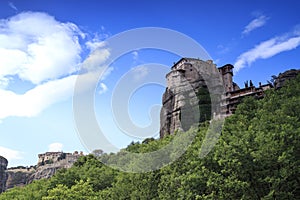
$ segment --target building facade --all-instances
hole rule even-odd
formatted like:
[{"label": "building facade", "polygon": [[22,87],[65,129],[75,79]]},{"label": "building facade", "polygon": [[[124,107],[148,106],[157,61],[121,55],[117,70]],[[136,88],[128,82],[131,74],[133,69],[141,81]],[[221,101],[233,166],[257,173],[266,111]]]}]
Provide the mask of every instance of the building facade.
[{"label": "building facade", "polygon": [[37,166],[41,166],[47,164],[51,164],[56,163],[62,161],[69,161],[72,163],[76,161],[80,156],[83,156],[83,152],[78,153],[78,151],[76,151],[73,153],[55,152],[47,152],[42,154],[38,154],[38,162]]},{"label": "building facade", "polygon": [[260,82],[258,87],[254,86],[254,85],[251,80],[244,83],[244,88],[240,88],[237,84],[233,82],[233,70],[234,66],[230,64],[228,64],[218,68],[219,71],[223,81],[223,85],[225,89],[225,93],[222,98],[221,107],[222,111],[221,112],[224,117],[228,116],[234,113],[238,105],[244,97],[248,96],[252,96],[258,99],[262,98],[264,96],[264,92],[269,89],[273,87],[271,83],[266,84],[262,85]]}]

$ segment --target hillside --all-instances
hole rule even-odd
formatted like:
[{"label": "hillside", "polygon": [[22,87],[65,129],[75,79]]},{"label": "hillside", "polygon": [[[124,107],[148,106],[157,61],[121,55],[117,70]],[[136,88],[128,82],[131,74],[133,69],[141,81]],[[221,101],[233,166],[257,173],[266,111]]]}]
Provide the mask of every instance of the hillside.
[{"label": "hillside", "polygon": [[[51,178],[37,181],[23,188],[15,188],[0,195],[0,200],[13,199],[41,199],[45,200],[52,199],[300,199],[300,112],[300,76],[287,83],[279,90],[271,89],[266,92],[265,98],[258,100],[251,98],[245,98],[234,114],[226,119],[220,138],[212,151],[204,158],[199,157],[200,149],[209,123],[202,123],[199,129],[194,128],[188,131],[198,133],[185,153],[175,162],[156,171],[144,173],[124,173],[106,166],[92,155],[80,157],[74,165],[69,170],[64,169],[60,171]],[[159,149],[173,140],[175,136],[171,135],[159,140],[148,139],[141,143],[132,143],[125,150],[132,152],[149,152]],[[103,155],[99,159],[108,160],[112,163],[121,164],[126,168],[138,167],[143,168],[149,166],[144,166],[142,160],[128,160],[124,150],[117,154]]]}]

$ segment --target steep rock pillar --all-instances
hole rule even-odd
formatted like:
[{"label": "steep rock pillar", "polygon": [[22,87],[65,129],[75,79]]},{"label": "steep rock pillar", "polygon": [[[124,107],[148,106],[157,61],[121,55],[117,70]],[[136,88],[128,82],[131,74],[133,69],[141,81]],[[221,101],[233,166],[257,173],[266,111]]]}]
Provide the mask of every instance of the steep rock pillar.
[{"label": "steep rock pillar", "polygon": [[6,172],[8,163],[7,159],[1,156],[0,157],[0,193],[4,192],[5,191],[5,187],[7,178],[7,176]]}]

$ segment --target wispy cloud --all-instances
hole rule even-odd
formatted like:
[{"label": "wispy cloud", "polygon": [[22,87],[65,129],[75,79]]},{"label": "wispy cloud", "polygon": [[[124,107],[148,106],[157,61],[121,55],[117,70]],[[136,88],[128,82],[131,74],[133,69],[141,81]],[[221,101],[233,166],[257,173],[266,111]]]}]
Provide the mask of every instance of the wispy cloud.
[{"label": "wispy cloud", "polygon": [[107,93],[108,88],[104,83],[100,83],[99,86],[100,88],[98,93],[101,94],[105,93],[106,91]]},{"label": "wispy cloud", "polygon": [[262,42],[253,48],[241,54],[238,58],[234,64],[235,68],[234,68],[236,72],[247,66],[249,66],[254,62],[259,59],[266,59],[276,55],[282,52],[292,50],[300,46],[300,33],[298,29],[296,30],[279,37],[275,37],[268,40]]},{"label": "wispy cloud", "polygon": [[143,80],[149,73],[149,68],[145,66],[140,66],[138,67],[132,68],[133,78],[133,80],[137,82]]},{"label": "wispy cloud", "polygon": [[137,61],[139,57],[138,51],[133,51],[132,54],[134,62],[135,61]]},{"label": "wispy cloud", "polygon": [[267,16],[263,15],[259,15],[259,16],[251,21],[244,29],[242,33],[242,35],[246,35],[253,31],[254,30],[260,27],[264,26],[269,18]]},{"label": "wispy cloud", "polygon": [[[83,63],[82,62],[81,68],[86,70],[90,72],[97,70],[98,70],[101,65],[105,63],[105,61],[109,58],[110,54],[109,50],[105,48],[105,43],[101,42],[101,45],[99,42],[95,42],[95,43],[92,48],[93,53],[92,53],[87,57]],[[89,45],[91,45],[90,43]]]},{"label": "wispy cloud", "polygon": [[10,2],[8,2],[9,7],[16,11],[17,13],[18,10],[16,6],[15,7],[14,3]]},{"label": "wispy cloud", "polygon": [[146,63],[144,62],[146,61],[142,60],[140,54],[141,56],[140,52],[141,50],[135,50],[131,52],[132,60],[133,60],[132,64],[134,68],[136,66],[138,65]]},{"label": "wispy cloud", "polygon": [[220,54],[225,54],[229,52],[230,50],[229,46],[225,46],[221,44],[217,46],[217,53]]}]

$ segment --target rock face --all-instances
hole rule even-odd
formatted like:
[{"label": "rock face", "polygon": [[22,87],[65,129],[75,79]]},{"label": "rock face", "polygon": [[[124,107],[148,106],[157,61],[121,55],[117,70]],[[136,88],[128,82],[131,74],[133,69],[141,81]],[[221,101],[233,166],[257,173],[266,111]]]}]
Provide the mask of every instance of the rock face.
[{"label": "rock face", "polygon": [[299,74],[300,74],[300,70],[292,69],[290,70],[289,70],[279,74],[275,79],[275,80],[274,84],[276,89],[281,88],[284,84],[285,82],[294,78]]},{"label": "rock face", "polygon": [[29,178],[35,171],[34,167],[29,168],[23,167],[20,167],[16,168],[11,168],[7,170],[7,177],[6,186],[6,190],[10,189],[14,187],[21,187],[26,185],[29,179]]},{"label": "rock face", "polygon": [[32,182],[32,181],[41,179],[45,178],[49,178],[53,176],[57,171],[58,170],[64,168],[70,168],[77,160],[82,154],[78,154],[78,152],[71,153],[55,152],[47,152],[44,154],[40,154],[38,155],[39,159],[37,167],[34,173],[28,177],[27,184]]},{"label": "rock face", "polygon": [[216,104],[213,102],[221,99],[211,99],[214,93],[221,94],[224,89],[222,80],[220,74],[215,65],[212,61],[203,61],[198,59],[188,58],[183,58],[176,63],[175,63],[170,72],[166,75],[167,81],[167,87],[162,99],[163,107],[161,111],[160,121],[161,123],[160,136],[161,138],[168,134],[172,134],[177,130],[181,130],[186,131],[192,126],[202,121],[210,120],[213,114],[220,112],[220,108],[211,106]]},{"label": "rock face", "polygon": [[[46,152],[46,153],[38,155],[39,159],[37,165],[28,168],[24,167],[11,168],[7,170],[7,174],[6,189],[10,189],[14,187],[21,187],[34,181],[35,180],[52,177],[59,169],[65,168],[69,168],[76,162],[79,157],[83,155],[82,153],[78,154],[78,152],[71,153],[57,152]],[[5,181],[4,184],[5,186]]]},{"label": "rock face", "polygon": [[37,180],[45,178],[49,178],[53,176],[59,169],[65,168],[66,167],[60,164],[46,164],[48,165],[38,167],[36,170],[34,170],[36,171],[28,176],[27,175],[26,184],[32,183],[35,180]]},{"label": "rock face", "polygon": [[5,192],[5,187],[7,176],[6,171],[8,163],[7,159],[1,156],[0,157],[0,192],[1,194],[4,190]]}]

